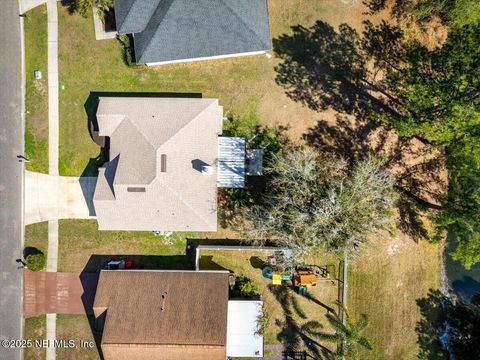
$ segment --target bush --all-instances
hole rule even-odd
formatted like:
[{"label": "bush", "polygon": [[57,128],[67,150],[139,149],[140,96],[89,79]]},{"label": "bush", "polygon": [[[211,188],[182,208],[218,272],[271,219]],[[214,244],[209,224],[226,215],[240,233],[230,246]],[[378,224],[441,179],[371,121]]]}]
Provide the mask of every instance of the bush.
[{"label": "bush", "polygon": [[245,137],[247,148],[252,149],[260,148],[264,150],[264,161],[267,162],[271,159],[272,155],[277,153],[282,149],[283,145],[287,140],[281,133],[280,129],[260,126],[258,123],[255,113],[252,111],[244,117],[239,118],[229,117],[224,123],[224,134],[228,136],[239,137]]},{"label": "bush", "polygon": [[40,251],[37,253],[29,254],[26,258],[26,266],[29,270],[34,271],[40,271],[45,268],[46,262],[45,255],[41,252]]},{"label": "bush", "polygon": [[130,36],[125,34],[119,34],[118,36],[117,34],[117,39],[120,43],[121,44],[122,54],[125,65],[130,66],[136,66],[134,54],[134,50],[132,46],[132,40]]},{"label": "bush", "polygon": [[260,288],[258,284],[249,279],[245,278],[241,279],[240,280],[240,287],[239,285],[240,291],[242,296],[249,297],[256,297],[260,295]]}]

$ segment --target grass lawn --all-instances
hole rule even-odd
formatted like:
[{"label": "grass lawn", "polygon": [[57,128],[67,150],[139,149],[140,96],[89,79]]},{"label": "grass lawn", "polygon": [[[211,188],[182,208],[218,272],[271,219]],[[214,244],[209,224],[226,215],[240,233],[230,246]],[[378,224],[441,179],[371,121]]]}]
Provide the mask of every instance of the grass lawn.
[{"label": "grass lawn", "polygon": [[[338,284],[330,281],[319,281],[317,287],[312,287],[308,297],[300,296],[289,286],[272,286],[271,281],[262,277],[262,268],[271,254],[267,252],[251,251],[201,251],[200,269],[205,270],[222,270],[226,269],[234,272],[238,276],[243,276],[252,280],[260,286],[260,290],[267,312],[271,317],[270,323],[265,333],[265,344],[303,343],[302,336],[315,336],[301,327],[307,322],[314,321],[317,325],[316,331],[331,331],[325,318],[327,306],[337,311],[336,301],[338,300]],[[312,264],[325,265],[332,263],[327,259],[322,259],[320,255]],[[312,345],[311,349],[305,348],[314,357],[319,349]],[[322,343],[326,347],[332,348],[332,344]]]},{"label": "grass lawn", "polygon": [[185,239],[189,234],[184,234],[180,236],[175,234],[167,240],[155,236],[150,232],[97,231],[97,224],[96,220],[60,220],[59,225],[59,247],[58,272],[82,272],[89,261],[94,261],[93,267],[98,265],[98,261],[104,261],[106,257],[100,257],[100,260],[91,260],[91,255],[146,255],[142,260],[142,264],[147,268],[182,268],[193,269],[194,263],[185,257],[186,244]]},{"label": "grass lawn", "polygon": [[415,328],[421,317],[416,301],[426,296],[430,288],[438,289],[439,285],[440,253],[440,246],[423,241],[416,243],[408,238],[399,236],[376,240],[371,248],[365,250],[358,261],[350,267],[349,276],[349,289],[348,306],[351,316],[358,317],[362,312],[369,316],[370,323],[364,335],[372,342],[373,351],[362,352],[360,359],[417,359],[418,352],[417,335]]},{"label": "grass lawn", "polygon": [[[26,90],[25,107],[26,105],[25,128],[25,152],[26,156],[30,161],[27,165],[27,170],[48,173],[48,101],[47,56],[47,14],[45,5],[41,5],[27,12],[27,16],[24,20],[25,50]],[[42,75],[42,80],[35,80],[34,75],[35,70],[41,71]]]},{"label": "grass lawn", "polygon": [[44,253],[47,258],[48,242],[48,222],[42,222],[40,223],[32,224],[25,226],[25,234],[24,247],[33,247],[38,249]]},{"label": "grass lawn", "polygon": [[[201,93],[203,97],[218,97],[226,112],[241,117],[255,114],[259,122],[263,124],[288,126],[291,137],[298,140],[304,132],[318,120],[318,114],[287,98],[282,88],[276,84],[274,67],[279,60],[262,56],[246,57],[163,66],[148,68],[143,66],[129,67],[123,63],[121,47],[116,39],[95,41],[92,17],[84,18],[78,15],[69,15],[67,9],[59,5],[59,65],[60,97],[60,171],[62,175],[80,175],[87,166],[89,159],[94,158],[99,154],[99,148],[91,141],[87,127],[87,117],[85,108],[90,92],[162,92]],[[293,0],[273,1],[269,2],[270,21],[273,38],[289,31],[291,26],[300,24],[308,26],[321,19],[335,25],[346,22],[358,27],[365,16],[361,13],[366,10],[363,5],[346,6],[339,0],[312,1],[308,0]]]},{"label": "grass lawn", "polygon": [[56,352],[57,359],[66,360],[75,360],[79,359],[86,360],[99,360],[100,358],[96,345],[92,347],[80,347],[80,340],[87,342],[95,342],[88,318],[84,315],[73,315],[57,314],[56,331],[56,335],[57,339],[74,340],[77,346],[76,348],[58,348]]},{"label": "grass lawn", "polygon": [[[40,315],[40,316],[28,318],[25,319],[24,334],[24,339],[33,341],[46,339],[46,315]],[[24,360],[30,360],[45,359],[46,353],[46,349],[41,347],[33,347],[29,348],[24,348]]]}]

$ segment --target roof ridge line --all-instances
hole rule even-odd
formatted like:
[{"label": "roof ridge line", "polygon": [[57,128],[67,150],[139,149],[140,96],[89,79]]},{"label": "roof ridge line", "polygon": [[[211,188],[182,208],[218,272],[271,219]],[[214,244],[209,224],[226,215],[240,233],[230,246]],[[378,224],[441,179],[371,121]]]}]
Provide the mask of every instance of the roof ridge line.
[{"label": "roof ridge line", "polygon": [[[197,217],[201,219],[203,223],[207,225],[207,227],[210,227],[210,225],[208,221],[194,209],[180,196],[178,194],[175,190],[171,189],[166,182],[159,178],[158,178],[161,183],[178,199],[194,213]],[[216,195],[215,198],[217,199]]]},{"label": "roof ridge line", "polygon": [[[170,4],[169,4],[167,9],[162,19],[156,27],[155,30],[144,47],[144,49],[140,58],[141,59],[135,59],[135,62],[138,63],[138,60],[141,60],[146,49],[148,49],[153,39],[159,30],[160,25],[168,12],[170,11],[171,6],[175,0],[170,0]],[[156,8],[145,27],[140,33],[146,30],[147,28],[150,24],[155,14],[158,10],[162,3],[162,0],[160,0]],[[135,40],[134,42],[134,48],[135,46]],[[135,52],[136,54],[136,50],[135,48]]]},{"label": "roof ridge line", "polygon": [[[129,8],[127,13],[122,24],[122,25],[127,21],[125,21],[128,17],[129,16],[134,5],[138,0],[134,0]],[[120,31],[120,29],[117,29],[117,31]],[[115,20],[116,22],[116,19]]]},{"label": "roof ridge line", "polygon": [[[134,122],[130,121],[130,119],[129,117],[125,115],[125,116],[121,123],[124,121],[128,121],[137,131],[143,137],[147,143],[152,149],[155,154],[155,160],[156,158],[156,150],[152,143],[149,141],[145,135]],[[155,170],[155,174],[153,178],[147,185],[151,184],[153,180],[157,177],[157,164],[156,160],[154,164]],[[116,183],[118,185],[129,185],[121,183],[123,184]],[[115,180],[114,179],[114,183],[115,185]],[[120,152],[119,156],[121,154]]]},{"label": "roof ridge line", "polygon": [[188,121],[181,127],[168,139],[159,146],[156,150],[157,152],[158,150],[158,149],[168,143],[175,137],[183,131],[187,125],[188,125],[195,120],[201,115],[214,104],[217,103],[218,103],[218,99],[200,99],[203,100],[213,100],[213,102],[203,109],[194,117],[190,120]]},{"label": "roof ridge line", "polygon": [[[243,18],[238,15],[224,0],[220,0],[229,11],[245,26],[248,31],[254,34],[256,39],[263,48],[263,43],[261,39],[259,34],[250,27],[243,19]],[[268,11],[268,3],[267,6],[267,19],[269,22]]]}]

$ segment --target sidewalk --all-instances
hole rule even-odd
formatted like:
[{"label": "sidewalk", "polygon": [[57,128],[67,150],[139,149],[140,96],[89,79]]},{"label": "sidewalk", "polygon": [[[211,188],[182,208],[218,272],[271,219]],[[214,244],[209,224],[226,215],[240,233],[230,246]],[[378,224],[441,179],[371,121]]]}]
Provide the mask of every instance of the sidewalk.
[{"label": "sidewalk", "polygon": [[[48,143],[49,149],[49,174],[59,176],[58,168],[59,148],[59,109],[58,68],[58,25],[57,0],[47,0],[48,32],[48,101],[49,139]],[[47,271],[52,270],[56,271],[57,267],[58,245],[58,220],[49,221],[48,231],[48,237],[49,241],[48,248]],[[56,314],[47,314],[46,336],[47,340],[56,340]],[[54,347],[48,347],[46,353],[46,360],[56,360],[56,351]]]}]

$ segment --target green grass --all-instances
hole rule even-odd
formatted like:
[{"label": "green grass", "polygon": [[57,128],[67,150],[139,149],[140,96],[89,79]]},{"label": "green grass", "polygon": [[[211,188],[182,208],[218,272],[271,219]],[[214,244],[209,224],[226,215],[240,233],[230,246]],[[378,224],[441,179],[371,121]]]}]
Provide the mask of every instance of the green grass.
[{"label": "green grass", "polygon": [[[48,106],[47,51],[47,20],[46,5],[41,5],[27,12],[27,16],[24,20],[25,44],[26,95],[25,100],[26,111],[25,120],[25,151],[26,157],[31,161],[26,165],[28,170],[48,173]],[[35,80],[34,74],[35,69],[42,72],[42,80]]]},{"label": "green grass", "polygon": [[[24,339],[33,341],[46,339],[46,315],[40,315],[40,316],[28,318],[25,319],[24,334]],[[24,349],[24,360],[30,360],[45,359],[46,353],[46,348],[32,346],[32,347]]]},{"label": "green grass", "polygon": [[147,268],[182,269],[192,269],[194,265],[192,259],[187,259],[185,255],[186,242],[185,238],[192,234],[173,235],[168,240],[155,236],[150,232],[102,231],[98,231],[98,226],[96,220],[60,220],[59,225],[59,247],[58,272],[82,272],[90,260],[89,269],[98,265],[108,257],[102,257],[98,260],[90,259],[93,255],[138,255],[143,257],[138,260]]},{"label": "green grass", "polygon": [[81,339],[85,344],[86,342],[95,344],[95,340],[89,322],[94,320],[84,315],[73,315],[57,314],[56,331],[56,335],[57,339],[75,340],[76,348],[57,348],[56,353],[57,359],[66,360],[75,360],[79,359],[86,360],[100,360],[100,358],[96,345],[92,347],[87,346],[82,348],[79,344]]},{"label": "green grass", "polygon": [[25,234],[24,247],[33,247],[38,249],[44,253],[46,258],[48,247],[48,222],[43,222],[39,223],[33,224],[25,226]]},{"label": "green grass", "polygon": [[[274,67],[278,62],[276,58],[269,59],[263,56],[245,57],[171,65],[148,68],[143,66],[129,67],[124,64],[121,46],[116,39],[95,41],[91,15],[86,18],[77,15],[69,15],[67,9],[59,6],[59,70],[60,92],[60,153],[59,166],[61,175],[80,175],[86,169],[90,159],[97,157],[99,149],[90,138],[87,127],[87,119],[86,108],[91,109],[90,92],[137,92],[192,93],[200,94],[204,97],[218,98],[226,113],[242,117],[253,112],[261,124],[280,125],[288,126],[292,134],[299,139],[306,129],[318,119],[318,114],[287,98],[283,89],[275,83],[275,72]],[[345,6],[338,0],[315,1],[305,0],[269,1],[270,22],[273,38],[289,30],[291,26],[300,24],[308,26],[318,19],[326,20],[336,25],[344,21],[353,22],[355,26],[362,22],[364,7],[358,6],[353,12],[351,6],[346,14]]]}]

